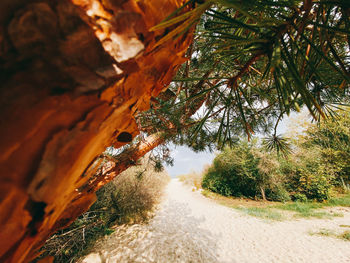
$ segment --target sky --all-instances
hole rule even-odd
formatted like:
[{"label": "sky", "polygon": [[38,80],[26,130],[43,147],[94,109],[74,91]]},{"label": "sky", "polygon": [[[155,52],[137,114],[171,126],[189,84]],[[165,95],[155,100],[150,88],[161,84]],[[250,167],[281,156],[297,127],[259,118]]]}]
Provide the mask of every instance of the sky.
[{"label": "sky", "polygon": [[[171,177],[175,177],[179,175],[186,174],[190,173],[192,171],[201,172],[206,164],[211,164],[215,157],[215,153],[206,152],[196,153],[189,148],[185,146],[177,146],[174,145],[170,146],[171,154],[174,159],[174,166],[165,166],[168,172]],[[304,109],[299,113],[292,113],[288,116],[284,117],[280,123],[277,130],[277,134],[285,134],[287,130],[290,125],[297,124],[296,120],[299,115],[305,115],[305,111]],[[298,130],[297,126],[294,130]]]},{"label": "sky", "polygon": [[210,164],[215,157],[215,153],[205,152],[195,153],[189,148],[185,146],[177,146],[173,145],[169,148],[171,149],[171,154],[174,159],[174,166],[165,166],[168,172],[171,177],[175,177],[179,175],[186,174],[190,173],[192,171],[201,172],[203,168],[206,164]]}]

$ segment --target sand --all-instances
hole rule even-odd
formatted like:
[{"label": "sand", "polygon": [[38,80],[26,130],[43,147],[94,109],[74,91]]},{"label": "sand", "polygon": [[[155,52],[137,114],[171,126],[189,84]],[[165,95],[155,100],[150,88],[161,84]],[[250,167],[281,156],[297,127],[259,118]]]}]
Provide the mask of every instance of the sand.
[{"label": "sand", "polygon": [[340,225],[350,225],[350,210],[346,208],[342,210],[344,217],[337,217],[330,219],[300,219],[281,221],[268,221],[246,215],[236,210],[220,205],[183,185],[177,179],[172,179],[167,188],[166,195],[155,217],[147,224],[140,224],[118,227],[115,232],[97,243],[92,253],[79,262],[85,263],[144,262],[220,262],[224,263],[245,262],[303,262],[314,263],[332,262],[336,263],[350,262],[350,242],[328,236],[310,235],[310,233],[326,229],[337,232],[348,230]]}]

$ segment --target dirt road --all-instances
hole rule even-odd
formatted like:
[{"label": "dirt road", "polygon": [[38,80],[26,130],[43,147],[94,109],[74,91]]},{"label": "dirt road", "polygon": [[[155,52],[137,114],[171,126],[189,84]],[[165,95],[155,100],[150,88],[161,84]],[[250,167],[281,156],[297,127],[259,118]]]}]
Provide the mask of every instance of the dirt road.
[{"label": "dirt road", "polygon": [[310,232],[316,232],[323,228],[339,231],[340,225],[350,225],[350,210],[343,211],[344,216],[331,219],[303,219],[273,222],[269,222],[262,219],[251,217],[235,210],[219,205],[204,197],[199,192],[194,192],[173,178],[167,188],[167,194],[157,214],[148,224],[119,227],[116,232],[98,243],[94,250],[99,252],[88,255],[82,262],[86,263],[143,262],[218,262],[222,263],[247,262],[251,263],[256,262],[298,262],[319,263],[332,262],[337,263],[350,262],[350,242],[335,238],[315,235],[310,235]]}]

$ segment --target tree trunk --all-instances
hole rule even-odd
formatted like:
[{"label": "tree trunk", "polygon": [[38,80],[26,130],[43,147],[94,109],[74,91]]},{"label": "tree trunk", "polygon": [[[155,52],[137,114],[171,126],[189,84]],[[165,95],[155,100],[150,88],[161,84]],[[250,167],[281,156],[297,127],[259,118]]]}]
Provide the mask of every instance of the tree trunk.
[{"label": "tree trunk", "polygon": [[261,196],[262,194],[263,201],[267,201],[266,198],[265,194],[265,190],[264,187],[260,186]]},{"label": "tree trunk", "polygon": [[118,175],[130,167],[136,165],[137,161],[155,148],[165,142],[165,133],[156,133],[147,137],[143,140],[138,143],[125,151],[114,157],[105,156],[110,162],[107,169],[101,172],[101,174],[95,174],[95,177],[91,177],[91,179],[86,185],[82,186],[82,193],[84,192],[88,193],[97,191],[100,187],[111,181],[113,179]]},{"label": "tree trunk", "polygon": [[[118,175],[130,167],[136,164],[138,160],[158,146],[166,142],[166,139],[172,136],[176,133],[176,125],[166,120],[165,126],[167,126],[167,130],[163,132],[157,132],[150,135],[137,144],[132,146],[115,157],[103,156],[111,162],[107,165],[108,169],[102,169],[99,174],[96,169],[100,162],[95,162],[87,169],[88,177],[91,178],[86,184],[81,187],[81,192],[79,196],[84,196],[84,192],[88,193],[97,191],[100,187],[114,179]],[[180,122],[183,126],[183,130],[191,126],[185,122],[200,109],[206,100],[206,96],[200,96],[191,101],[191,106],[186,103],[181,111],[183,114]],[[205,79],[209,77],[211,71],[209,71],[203,75],[203,80],[199,81],[191,90],[191,94],[192,96],[199,92],[205,81]],[[169,98],[175,99],[173,94],[165,93],[160,94],[163,100],[167,94]]]},{"label": "tree trunk", "polygon": [[79,195],[79,189],[91,180],[84,171],[108,145],[119,147],[132,140],[138,133],[134,113],[148,109],[150,98],[155,97],[168,85],[179,66],[185,61],[184,55],[192,39],[192,31],[153,50],[156,40],[163,36],[164,31],[148,32],[149,28],[157,24],[182,4],[185,0],[125,0],[121,1],[101,0],[32,0],[1,0],[0,6],[0,79],[2,83],[0,93],[0,215],[0,262],[25,262],[30,260],[49,235],[73,221],[77,216],[88,209],[95,199],[94,189]]}]

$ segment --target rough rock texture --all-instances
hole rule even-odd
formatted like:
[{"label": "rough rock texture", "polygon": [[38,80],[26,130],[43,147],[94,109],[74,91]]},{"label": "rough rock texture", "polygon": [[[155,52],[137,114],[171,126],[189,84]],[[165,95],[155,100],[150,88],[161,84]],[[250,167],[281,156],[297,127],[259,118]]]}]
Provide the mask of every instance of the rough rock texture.
[{"label": "rough rock texture", "polygon": [[150,98],[156,96],[166,88],[177,68],[184,60],[183,56],[191,40],[191,34],[185,35],[154,50],[154,45],[166,32],[148,32],[149,28],[158,23],[183,3],[183,0],[41,0],[34,1],[21,0],[1,0],[0,5],[0,128],[0,262],[27,262],[35,256],[35,252],[50,234],[68,224],[91,205],[95,197],[93,191],[87,192],[83,186],[89,179],[91,172],[86,170],[106,147],[112,144],[119,147],[131,140],[139,132],[133,117],[136,112],[148,109]]}]

